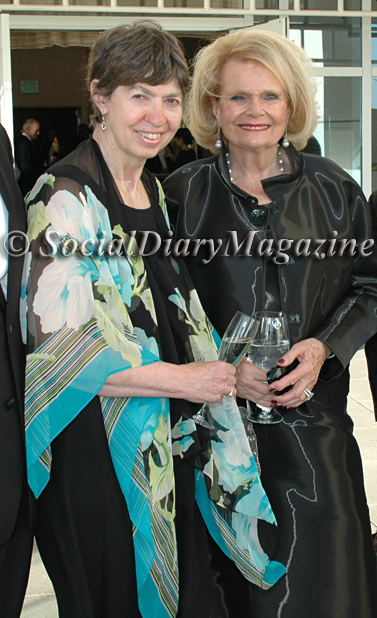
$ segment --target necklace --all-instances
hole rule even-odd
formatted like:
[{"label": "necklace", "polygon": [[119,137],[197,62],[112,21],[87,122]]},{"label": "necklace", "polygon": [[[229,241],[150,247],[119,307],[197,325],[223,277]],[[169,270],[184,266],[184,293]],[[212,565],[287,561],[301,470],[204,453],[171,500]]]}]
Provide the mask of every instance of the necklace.
[{"label": "necklace", "polygon": [[[278,153],[277,151],[278,162],[280,169],[280,173],[284,175],[284,162],[282,157],[282,153],[281,148],[279,143],[278,145]],[[230,157],[228,152],[226,152],[226,158],[229,174],[230,180],[233,184],[232,170],[230,166]]]}]

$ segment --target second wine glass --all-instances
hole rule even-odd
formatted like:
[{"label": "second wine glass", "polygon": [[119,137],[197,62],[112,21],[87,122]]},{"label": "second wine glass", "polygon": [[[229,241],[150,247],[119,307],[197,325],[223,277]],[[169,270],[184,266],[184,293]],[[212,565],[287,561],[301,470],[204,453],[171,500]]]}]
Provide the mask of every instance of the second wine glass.
[{"label": "second wine glass", "polygon": [[[266,311],[256,313],[254,317],[257,325],[257,332],[249,350],[248,357],[251,362],[257,367],[267,372],[276,366],[277,360],[289,351],[290,347],[287,316],[281,312],[273,312]],[[249,402],[247,402],[248,412],[249,412],[248,419],[255,423],[270,424],[277,423],[282,421],[282,416],[275,410],[268,407],[257,404],[257,413],[253,415]]]},{"label": "second wine glass", "polygon": [[[227,328],[222,339],[219,351],[219,359],[230,363],[235,366],[242,360],[247,353],[252,343],[256,330],[256,324],[253,318],[239,311],[235,313]],[[206,402],[197,413],[192,417],[195,422],[209,429],[215,428],[207,419],[207,413],[209,409]]]}]

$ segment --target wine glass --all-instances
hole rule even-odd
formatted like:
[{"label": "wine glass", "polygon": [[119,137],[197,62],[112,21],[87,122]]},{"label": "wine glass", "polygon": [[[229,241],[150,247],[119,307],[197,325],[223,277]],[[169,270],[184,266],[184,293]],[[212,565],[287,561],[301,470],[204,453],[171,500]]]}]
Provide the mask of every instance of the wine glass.
[{"label": "wine glass", "polygon": [[[281,312],[275,312],[263,311],[255,314],[255,319],[257,326],[257,331],[251,346],[249,346],[248,358],[254,365],[267,372],[276,366],[277,360],[287,353],[290,347],[287,316]],[[247,400],[247,406],[249,414],[247,419],[255,423],[268,424],[278,423],[282,421],[282,417],[276,410],[257,404],[257,413],[253,414],[250,404]]]},{"label": "wine glass", "polygon": [[[240,362],[247,353],[252,342],[256,331],[256,325],[253,318],[241,312],[237,311],[227,327],[222,339],[219,351],[219,359],[230,363],[235,366]],[[208,405],[206,402],[192,418],[196,423],[212,430],[214,427],[206,418],[208,410]]]}]

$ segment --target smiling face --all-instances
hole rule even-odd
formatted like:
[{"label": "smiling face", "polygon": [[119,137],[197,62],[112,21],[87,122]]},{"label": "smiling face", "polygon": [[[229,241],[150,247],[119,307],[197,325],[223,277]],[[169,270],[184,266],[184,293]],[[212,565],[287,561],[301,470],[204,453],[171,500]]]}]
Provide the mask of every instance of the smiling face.
[{"label": "smiling face", "polygon": [[212,105],[214,114],[218,121],[224,135],[229,143],[229,149],[261,150],[275,147],[284,134],[286,122],[289,112],[288,99],[279,80],[275,77],[271,71],[258,62],[231,59],[224,65],[221,76],[221,84],[220,97],[213,99]]},{"label": "smiling face", "polygon": [[180,125],[182,114],[182,94],[177,82],[174,80],[164,84],[153,86],[143,83],[137,84],[131,87],[121,85],[116,88],[109,99],[93,92],[93,97],[101,113],[106,115],[106,124],[107,128],[104,135],[113,147],[115,156],[125,158],[130,162],[141,163],[148,158],[152,158],[165,146],[170,142]]}]

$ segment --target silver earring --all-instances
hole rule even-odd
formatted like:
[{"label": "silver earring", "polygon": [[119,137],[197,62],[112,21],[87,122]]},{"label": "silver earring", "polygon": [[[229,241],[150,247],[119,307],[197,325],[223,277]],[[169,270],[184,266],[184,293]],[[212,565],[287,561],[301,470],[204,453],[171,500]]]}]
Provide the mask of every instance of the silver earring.
[{"label": "silver earring", "polygon": [[107,127],[105,119],[105,115],[103,113],[102,117],[102,121],[101,128],[104,132],[107,128]]},{"label": "silver earring", "polygon": [[217,139],[215,143],[215,146],[217,149],[221,149],[222,147],[222,141],[220,135],[221,128],[219,124],[218,126]]},{"label": "silver earring", "polygon": [[290,144],[289,140],[287,138],[288,120],[288,118],[287,117],[285,128],[284,139],[283,137],[282,145],[284,148],[288,148]]}]

